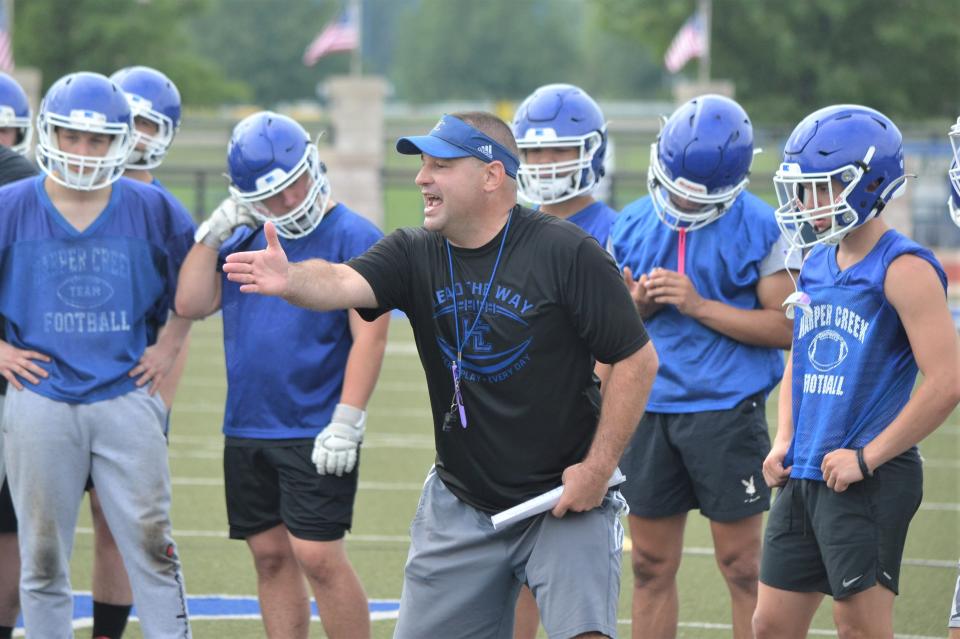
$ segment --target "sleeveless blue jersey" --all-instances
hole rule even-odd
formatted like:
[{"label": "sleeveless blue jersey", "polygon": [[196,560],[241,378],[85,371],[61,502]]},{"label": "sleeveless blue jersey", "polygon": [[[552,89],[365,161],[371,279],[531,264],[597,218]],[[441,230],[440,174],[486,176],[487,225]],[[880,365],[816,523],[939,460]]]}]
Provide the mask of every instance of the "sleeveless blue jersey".
[{"label": "sleeveless blue jersey", "polygon": [[[319,312],[293,306],[280,298],[240,293],[238,284],[229,281],[222,276],[222,305],[228,388],[223,429],[224,434],[231,437],[259,439],[291,439],[315,437],[329,422],[342,390],[346,361],[353,343],[346,310]],[[317,228],[307,236],[293,240],[279,238],[290,262],[317,258],[336,263],[342,263],[364,252],[382,237],[382,233],[370,222],[340,203],[326,214]],[[221,248],[221,260],[232,252],[264,249],[266,244],[261,226],[256,231],[242,228]]]},{"label": "sleeveless blue jersey", "polygon": [[607,248],[611,229],[617,217],[616,211],[601,201],[596,201],[568,218],[567,221],[575,224],[583,230],[596,238],[601,247]]},{"label": "sleeveless blue jersey", "polygon": [[[759,392],[768,393],[778,382],[783,373],[784,359],[781,350],[743,344],[712,329],[667,305],[643,322],[660,356],[660,366],[647,407],[650,412],[685,413],[729,409],[747,397]],[[781,236],[770,205],[745,191],[719,219],[686,235],[686,273],[701,296],[743,309],[751,310],[762,308],[755,289],[761,277],[760,267]],[[635,278],[658,267],[674,270],[678,268],[678,233],[660,222],[648,195],[627,206],[618,216],[611,233],[613,253],[620,267],[629,266]]]},{"label": "sleeveless blue jersey", "polygon": [[92,403],[129,393],[136,385],[127,373],[135,367],[148,343],[150,321],[165,316],[172,307],[179,268],[193,241],[194,225],[185,210],[173,198],[154,187],[123,178],[113,184],[108,204],[88,228],[79,233],[57,210],[44,189],[44,176],[19,181],[0,189],[3,214],[0,218],[0,314],[8,319],[4,339],[18,348],[36,350],[53,358],[51,364],[41,364],[51,375],[30,389],[49,398],[70,403]]},{"label": "sleeveless blue jersey", "polygon": [[792,466],[791,478],[823,480],[820,468],[824,456],[835,449],[863,447],[876,437],[900,412],[910,397],[918,370],[905,330],[896,311],[885,298],[884,284],[887,268],[894,259],[904,254],[914,254],[929,262],[935,269],[945,289],[947,283],[944,271],[932,253],[894,230],[888,230],[864,259],[842,272],[836,263],[836,247],[816,246],[803,265],[799,287],[811,297],[812,314],[808,316],[798,311],[794,328],[792,392],[794,435],[783,466]]}]

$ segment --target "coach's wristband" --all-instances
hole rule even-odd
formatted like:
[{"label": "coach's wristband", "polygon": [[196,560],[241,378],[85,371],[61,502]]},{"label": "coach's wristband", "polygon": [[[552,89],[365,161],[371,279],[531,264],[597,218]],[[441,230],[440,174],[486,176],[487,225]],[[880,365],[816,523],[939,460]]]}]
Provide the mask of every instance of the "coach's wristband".
[{"label": "coach's wristband", "polygon": [[864,457],[863,448],[861,447],[856,449],[856,456],[859,468],[861,472],[864,479],[869,477],[873,477],[873,472],[870,471],[865,461]]}]

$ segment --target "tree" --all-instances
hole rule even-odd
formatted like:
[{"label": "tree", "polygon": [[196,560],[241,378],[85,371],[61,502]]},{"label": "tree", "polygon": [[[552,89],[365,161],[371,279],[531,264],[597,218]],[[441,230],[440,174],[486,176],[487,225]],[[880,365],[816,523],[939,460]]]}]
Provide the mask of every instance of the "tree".
[{"label": "tree", "polygon": [[302,57],[307,46],[326,24],[335,18],[341,6],[339,2],[272,0],[211,0],[208,9],[189,25],[201,53],[221,61],[228,77],[244,80],[252,89],[253,98],[260,104],[271,105],[277,102],[316,98],[316,84],[323,78],[333,73],[346,73],[349,69],[350,54],[340,53],[323,57],[314,67],[303,66]]},{"label": "tree", "polygon": [[398,29],[403,35],[398,44],[392,73],[399,96],[414,102],[454,99],[489,99],[522,98],[537,86],[550,82],[570,82],[580,71],[579,25],[576,17],[581,16],[582,2],[578,0],[485,0],[422,0],[407,9],[399,18]]},{"label": "tree", "polygon": [[[759,2],[755,0],[714,0],[712,14],[712,76],[735,81],[738,98],[757,121],[795,122],[816,108],[835,103],[861,103],[878,109],[894,118],[955,117],[960,95],[960,23],[956,3],[951,0],[807,0],[803,2]],[[656,0],[596,0],[605,27],[644,41],[660,57],[682,23],[695,10],[696,2],[663,3]]]},{"label": "tree", "polygon": [[139,64],[152,66],[165,72],[179,86],[186,104],[209,104],[243,97],[247,92],[242,83],[226,81],[215,64],[194,53],[182,27],[182,19],[203,9],[204,0],[153,0],[149,2],[133,2],[129,0],[32,0],[17,4],[15,16],[15,53],[19,65],[37,67],[41,71],[45,89],[63,75],[80,70],[96,71],[108,75],[122,67]]}]

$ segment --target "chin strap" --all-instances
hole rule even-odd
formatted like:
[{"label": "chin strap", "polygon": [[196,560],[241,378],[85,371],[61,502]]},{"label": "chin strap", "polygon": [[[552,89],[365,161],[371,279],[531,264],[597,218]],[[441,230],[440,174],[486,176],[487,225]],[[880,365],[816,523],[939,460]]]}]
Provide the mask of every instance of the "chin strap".
[{"label": "chin strap", "polygon": [[[804,315],[812,315],[811,300],[809,295],[799,290],[798,281],[793,275],[787,263],[794,251],[798,250],[796,245],[791,241],[790,246],[785,255],[784,262],[786,267],[786,271],[792,282],[795,290],[784,301],[782,305],[785,309],[785,316],[789,319],[794,319],[796,308],[800,308]],[[801,272],[805,260],[801,260]],[[799,235],[801,231],[798,229],[795,234]]]}]

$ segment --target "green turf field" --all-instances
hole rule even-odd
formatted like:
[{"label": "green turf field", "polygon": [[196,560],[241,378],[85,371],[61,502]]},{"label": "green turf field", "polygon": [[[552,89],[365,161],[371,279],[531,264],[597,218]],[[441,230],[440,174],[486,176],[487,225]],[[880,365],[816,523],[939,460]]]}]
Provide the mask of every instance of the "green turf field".
[{"label": "green turf field", "polygon": [[[348,551],[370,598],[399,599],[409,522],[417,503],[420,487],[434,456],[423,375],[406,321],[393,321],[384,369],[370,407],[353,532],[348,538]],[[220,319],[215,316],[194,326],[189,362],[173,412],[170,462],[173,479],[173,520],[189,594],[255,595],[255,578],[250,555],[244,543],[227,540],[221,464],[222,439],[220,429],[225,388]],[[922,446],[927,465],[925,499],[909,535],[896,610],[896,631],[902,637],[944,637],[948,606],[957,572],[956,561],[960,553],[960,419],[957,413]],[[692,514],[686,538],[687,548],[680,574],[680,637],[729,637],[728,598],[711,554],[708,529],[702,518]],[[264,636],[260,620],[194,620],[194,636],[238,639]],[[84,508],[73,561],[73,585],[76,590],[89,590],[92,539],[89,518]],[[632,583],[628,560],[625,556],[620,610],[621,634],[629,637],[629,600]],[[814,620],[811,636],[834,636],[828,604],[823,606]],[[374,621],[373,637],[391,637],[394,620]],[[140,638],[139,626],[133,623],[126,636]],[[325,637],[319,622],[314,622],[312,636]]]}]

